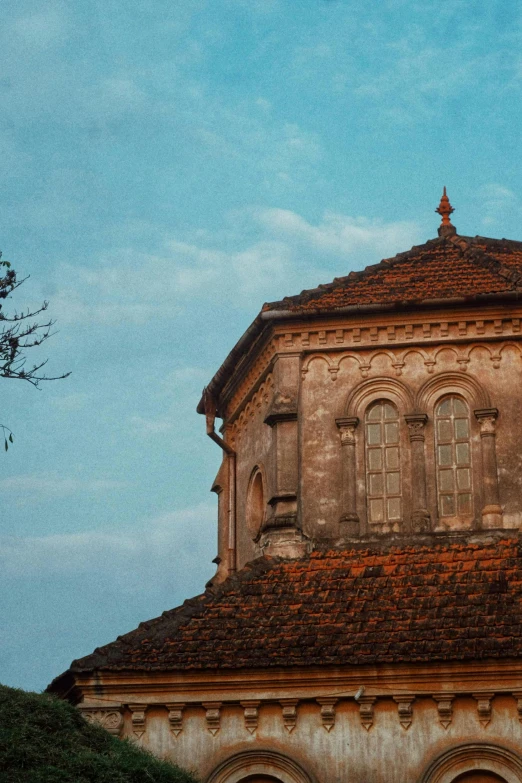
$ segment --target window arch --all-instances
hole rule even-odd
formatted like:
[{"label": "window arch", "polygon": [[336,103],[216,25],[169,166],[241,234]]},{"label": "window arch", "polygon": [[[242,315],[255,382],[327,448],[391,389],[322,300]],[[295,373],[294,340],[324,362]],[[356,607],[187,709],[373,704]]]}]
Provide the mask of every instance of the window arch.
[{"label": "window arch", "polygon": [[467,403],[461,396],[449,395],[438,401],[435,406],[435,436],[437,501],[440,518],[473,517],[472,460],[470,411]]},{"label": "window arch", "polygon": [[370,527],[378,525],[383,532],[397,529],[402,516],[402,491],[400,449],[399,414],[395,405],[386,399],[379,399],[367,407],[365,415],[365,447],[367,514]]}]

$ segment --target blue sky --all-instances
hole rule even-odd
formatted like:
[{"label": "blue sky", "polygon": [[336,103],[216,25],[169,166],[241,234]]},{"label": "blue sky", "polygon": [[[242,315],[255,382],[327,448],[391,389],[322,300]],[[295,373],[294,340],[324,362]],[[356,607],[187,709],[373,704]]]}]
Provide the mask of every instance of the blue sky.
[{"label": "blue sky", "polygon": [[0,682],[39,691],[76,658],[200,591],[212,573],[216,551],[215,504],[209,488],[220,463],[219,449],[204,436],[204,421],[194,412],[201,389],[263,304],[377,261],[436,235],[439,219],[434,213],[444,184],[456,209],[454,222],[461,233],[522,239],[521,151],[522,13],[518,2],[465,0],[433,4],[410,0],[145,0],[3,1],[0,30],[0,172],[2,197],[0,246],[19,274],[31,276],[11,301],[14,309],[48,299],[58,332],[46,346],[50,373],[72,370],[71,378],[35,390],[27,384],[2,379],[2,421],[15,431],[15,444],[1,459],[0,588],[3,595]]}]

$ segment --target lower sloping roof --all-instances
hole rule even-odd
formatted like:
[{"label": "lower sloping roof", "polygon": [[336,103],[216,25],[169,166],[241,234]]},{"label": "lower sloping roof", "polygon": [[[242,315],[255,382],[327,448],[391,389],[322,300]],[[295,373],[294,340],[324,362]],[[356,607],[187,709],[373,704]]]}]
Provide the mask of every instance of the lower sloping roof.
[{"label": "lower sloping roof", "polygon": [[315,551],[302,560],[286,561],[260,558],[220,585],[151,621],[72,664],[70,673],[128,670],[141,671],[249,668],[448,661],[522,656],[522,553],[518,538],[505,538],[494,542],[448,541],[418,546],[356,546],[344,551]]}]

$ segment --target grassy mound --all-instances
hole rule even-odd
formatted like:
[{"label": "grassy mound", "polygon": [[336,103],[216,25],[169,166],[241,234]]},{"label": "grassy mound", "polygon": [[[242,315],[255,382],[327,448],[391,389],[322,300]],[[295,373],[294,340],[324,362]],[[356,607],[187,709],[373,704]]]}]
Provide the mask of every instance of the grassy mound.
[{"label": "grassy mound", "polygon": [[156,758],[129,742],[117,739],[100,727],[87,723],[77,710],[69,704],[46,694],[40,695],[0,686],[0,783],[196,783],[196,779],[189,773]]}]

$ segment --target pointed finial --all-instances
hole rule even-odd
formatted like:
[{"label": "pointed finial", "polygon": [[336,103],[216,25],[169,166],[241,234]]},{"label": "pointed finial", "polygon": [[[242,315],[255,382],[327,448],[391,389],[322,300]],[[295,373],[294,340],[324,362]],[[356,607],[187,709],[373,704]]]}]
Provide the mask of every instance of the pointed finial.
[{"label": "pointed finial", "polygon": [[442,220],[438,232],[439,236],[447,236],[456,234],[456,228],[451,224],[450,215],[454,212],[454,208],[451,205],[448,197],[446,193],[446,187],[444,186],[442,195],[439,206],[435,211],[442,216]]}]

